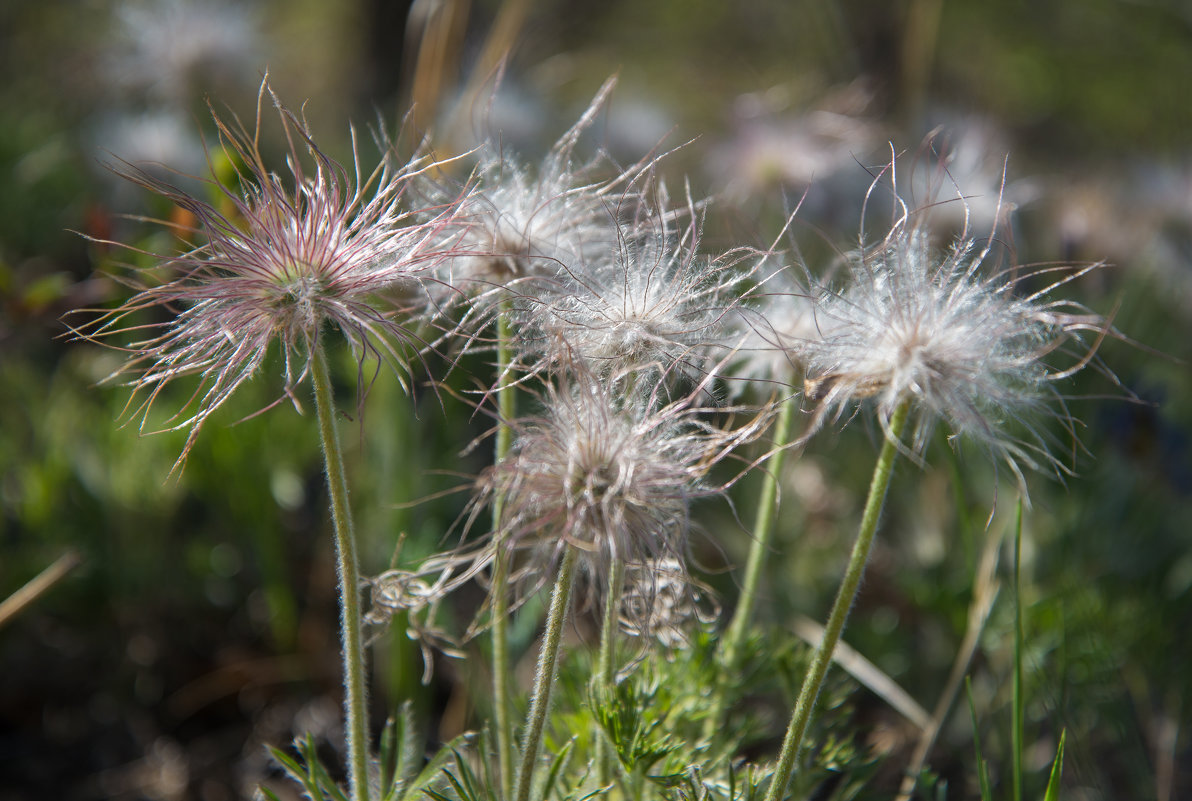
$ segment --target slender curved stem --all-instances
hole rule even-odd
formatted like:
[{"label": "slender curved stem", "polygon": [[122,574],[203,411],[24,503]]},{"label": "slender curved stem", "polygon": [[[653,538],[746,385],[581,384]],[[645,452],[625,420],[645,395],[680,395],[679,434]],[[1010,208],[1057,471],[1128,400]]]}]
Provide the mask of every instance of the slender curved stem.
[{"label": "slender curved stem", "polygon": [[841,636],[867,562],[899,447],[898,443],[909,412],[909,402],[903,401],[891,418],[884,443],[875,467],[858,535],[853,547],[845,573],[826,625],[823,640],[813,657],[796,703],[779,758],[765,801],[779,801],[783,798],[809,722],[835,648]]},{"label": "slender curved stem", "polygon": [[1023,504],[1021,496],[1017,504],[1014,552],[1014,574],[1013,589],[1015,620],[1015,637],[1013,650],[1014,668],[1012,683],[1012,696],[1013,718],[1011,734],[1012,764],[1012,801],[1022,801],[1022,767],[1024,716],[1023,675],[1022,661],[1023,657],[1023,624],[1021,598],[1021,555]]},{"label": "slender curved stem", "polygon": [[[509,683],[511,671],[508,638],[508,584],[509,561],[502,522],[505,498],[498,492],[492,504],[492,526],[495,550],[491,589],[492,595],[491,610],[493,704],[501,785],[504,799],[511,797],[513,786],[513,734]],[[497,321],[497,384],[496,395],[499,415],[495,448],[495,463],[502,461],[512,448],[512,434],[509,423],[516,416],[516,398],[509,369],[512,358],[512,338],[506,306],[502,305]]]},{"label": "slender curved stem", "polygon": [[720,645],[720,663],[709,714],[705,721],[704,737],[709,740],[721,726],[729,688],[736,675],[741,647],[755,607],[762,569],[769,551],[777,508],[780,479],[796,401],[793,396],[782,403],[775,426],[773,441],[777,449],[762,480],[751,546],[747,560],[743,587],[731,622]]},{"label": "slender curved stem", "polygon": [[359,596],[360,580],[353,523],[348,502],[348,493],[343,460],[336,427],[336,415],[327,360],[321,344],[317,339],[311,344],[310,365],[323,449],[335,537],[341,616],[341,647],[344,666],[345,698],[345,725],[349,758],[350,797],[355,801],[370,801],[370,789],[368,778],[369,748],[367,706],[367,691]]},{"label": "slender curved stem", "polygon": [[568,545],[565,550],[553,590],[543,641],[539,656],[530,711],[527,719],[522,748],[521,763],[513,799],[517,801],[529,801],[533,771],[537,758],[549,705],[552,686],[555,675],[563,627],[566,618],[577,561],[578,551],[575,547]]},{"label": "slender curved stem", "polygon": [[[614,696],[616,680],[616,642],[619,624],[619,611],[623,588],[625,562],[619,557],[614,557],[611,561],[608,592],[606,597],[596,675],[596,703],[609,703]],[[599,785],[606,786],[611,780],[611,756],[608,751],[607,743],[603,737],[597,737],[596,759]]]}]

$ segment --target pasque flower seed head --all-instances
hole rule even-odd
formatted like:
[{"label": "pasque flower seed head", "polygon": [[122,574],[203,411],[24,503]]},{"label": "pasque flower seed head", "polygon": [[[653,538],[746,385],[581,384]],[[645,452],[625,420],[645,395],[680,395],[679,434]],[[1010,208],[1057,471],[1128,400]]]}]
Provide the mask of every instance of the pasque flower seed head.
[{"label": "pasque flower seed head", "polygon": [[[617,398],[597,376],[580,371],[558,386],[547,385],[542,416],[514,422],[518,435],[511,454],[492,468],[481,484],[486,494],[504,498],[501,544],[516,551],[530,550],[551,563],[570,545],[582,550],[588,571],[601,578],[614,559],[637,565],[685,558],[691,500],[717,494],[725,489],[706,480],[709,469],[729,455],[737,445],[756,437],[765,426],[761,416],[736,429],[720,429],[702,419],[703,411],[690,403],[696,394],[660,407],[654,398],[644,400]],[[533,577],[540,581],[544,571],[533,570]]]},{"label": "pasque flower seed head", "polygon": [[558,140],[537,166],[528,166],[498,142],[487,140],[477,149],[478,163],[469,181],[461,186],[441,177],[421,181],[419,188],[427,199],[426,215],[438,207],[456,206],[452,223],[441,230],[445,249],[453,254],[435,267],[441,283],[426,283],[431,319],[445,332],[435,344],[456,338],[466,349],[477,345],[500,306],[521,312],[560,292],[556,276],[616,250],[618,231],[610,206],[621,199],[642,165],[619,170],[601,156],[585,162],[577,161],[574,152],[580,137],[591,127],[616,83],[612,78],[604,84],[580,119]]},{"label": "pasque flower seed head", "polygon": [[632,176],[633,168],[612,178],[598,178],[600,160],[578,165],[573,154],[579,139],[593,123],[615,85],[614,78],[604,84],[579,120],[557,141],[535,171],[527,168],[499,144],[490,140],[482,145],[471,191],[466,195],[459,216],[458,256],[442,265],[452,271],[454,285],[477,284],[480,290],[501,285],[526,275],[555,275],[561,265],[575,264],[588,258],[585,254],[614,246],[616,236],[606,211],[610,196]]},{"label": "pasque flower seed head", "polygon": [[738,249],[711,259],[699,253],[701,215],[692,201],[682,212],[667,211],[667,193],[659,186],[656,191],[628,194],[617,208],[617,247],[598,257],[566,268],[560,273],[558,293],[531,307],[530,320],[542,332],[549,362],[560,364],[581,360],[587,369],[601,375],[619,377],[648,369],[660,375],[683,374],[701,380],[721,344],[732,311],[739,305],[748,271],[739,267],[750,251]]},{"label": "pasque flower seed head", "polygon": [[[222,143],[231,164],[242,165],[238,192],[214,182],[221,199],[215,205],[131,165],[122,174],[188,211],[198,221],[193,236],[202,243],[160,262],[178,277],[144,289],[119,308],[106,312],[78,332],[89,339],[107,338],[120,332],[136,313],[157,307],[179,311],[169,322],[131,327],[151,334],[127,347],[132,356],[117,375],[128,376],[135,395],[145,393],[138,411],[143,421],[161,391],[177,378],[197,374],[201,382],[186,408],[171,418],[168,429],[191,432],[177,465],[182,465],[203,422],[263,365],[270,345],[277,344],[283,356],[286,395],[304,375],[311,344],[327,320],[338,326],[361,356],[370,351],[402,360],[393,341],[406,335],[394,311],[377,304],[376,293],[420,280],[443,255],[432,247],[451,210],[415,224],[401,204],[410,182],[427,164],[415,161],[396,169],[382,168],[363,178],[331,160],[316,147],[303,122],[281,106],[263,82],[254,132],[215,117]],[[288,143],[288,180],[267,169],[259,147],[261,104],[267,93],[276,105]]]},{"label": "pasque flower seed head", "polygon": [[[1106,333],[1107,323],[1077,304],[1051,298],[1052,291],[1095,266],[990,269],[992,243],[981,246],[965,234],[950,248],[941,252],[932,246],[923,224],[927,210],[912,211],[896,196],[898,216],[881,243],[853,253],[843,286],[822,288],[814,312],[820,333],[796,347],[807,366],[806,396],[819,404],[820,414],[836,413],[858,400],[874,398],[883,427],[903,402],[909,402],[917,419],[912,448],[920,451],[935,420],[943,418],[956,435],[975,439],[1010,466],[1021,482],[1021,467],[1058,466],[1049,451],[1045,435],[1031,424],[1035,413],[1059,415],[1047,402],[1057,399],[1052,382],[1082,367],[1092,356],[1080,338],[1080,332]],[[1068,368],[1055,367],[1050,356],[1067,351],[1076,361]],[[1026,430],[1025,436],[1006,429],[1011,422]]]}]

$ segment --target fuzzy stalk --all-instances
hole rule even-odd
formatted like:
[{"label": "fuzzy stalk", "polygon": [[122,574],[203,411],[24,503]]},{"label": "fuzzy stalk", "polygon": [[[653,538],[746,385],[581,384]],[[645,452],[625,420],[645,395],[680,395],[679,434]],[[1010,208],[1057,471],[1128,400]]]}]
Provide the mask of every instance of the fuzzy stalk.
[{"label": "fuzzy stalk", "polygon": [[1013,587],[1014,595],[1015,635],[1013,651],[1014,669],[1012,684],[1012,697],[1013,721],[1011,734],[1012,766],[1012,801],[1022,801],[1022,761],[1024,738],[1024,716],[1023,673],[1022,664],[1024,639],[1021,597],[1021,555],[1023,502],[1020,496],[1016,511],[1016,522],[1014,552],[1014,578]]},{"label": "fuzzy stalk", "polygon": [[896,409],[889,423],[884,442],[874,471],[857,538],[851,552],[847,567],[826,625],[823,640],[814,655],[795,705],[776,768],[765,801],[780,801],[785,795],[791,774],[800,752],[805,734],[836,646],[842,634],[848,615],[855,600],[872,545],[892,474],[892,469],[900,446],[899,441],[909,413],[909,401],[903,401]]},{"label": "fuzzy stalk", "polygon": [[[501,786],[504,798],[511,798],[514,778],[513,759],[513,735],[509,681],[511,671],[508,628],[509,609],[508,588],[509,561],[502,522],[505,500],[504,495],[498,491],[492,503],[492,523],[495,540],[495,552],[491,586],[492,597],[491,608],[493,706]],[[516,417],[516,398],[510,366],[513,357],[512,338],[506,304],[503,304],[497,319],[497,381],[496,396],[499,415],[495,447],[495,463],[499,464],[509,454],[512,444],[512,431],[508,423]]]},{"label": "fuzzy stalk", "polygon": [[[616,642],[619,626],[619,608],[622,595],[625,567],[624,559],[613,557],[611,561],[608,592],[606,596],[597,666],[595,700],[599,704],[610,703],[614,697],[616,681]],[[598,737],[596,741],[596,758],[599,785],[604,787],[611,781],[612,773],[611,754],[605,737]]]},{"label": "fuzzy stalk", "polygon": [[761,574],[770,546],[776,513],[781,474],[796,402],[793,395],[782,403],[775,426],[773,442],[777,448],[768,470],[764,472],[758,500],[757,515],[752,533],[753,539],[747,560],[743,586],[734,615],[720,645],[720,667],[717,676],[709,713],[705,721],[704,738],[710,740],[721,726],[729,689],[736,675],[741,649],[756,603]]},{"label": "fuzzy stalk", "polygon": [[551,690],[555,676],[562,633],[570,600],[572,587],[577,564],[578,551],[574,546],[566,545],[554,586],[543,639],[539,655],[530,710],[527,718],[523,740],[520,769],[517,776],[514,801],[529,801],[534,767],[538,757],[544,725],[549,707]]},{"label": "fuzzy stalk", "polygon": [[322,443],[335,538],[341,618],[341,649],[344,666],[345,699],[344,703],[349,761],[348,767],[350,798],[354,801],[370,801],[370,787],[368,779],[369,750],[366,677],[360,605],[360,578],[353,522],[348,502],[348,492],[343,459],[336,427],[336,412],[333,399],[329,367],[321,341],[315,338],[310,345],[310,365]]}]

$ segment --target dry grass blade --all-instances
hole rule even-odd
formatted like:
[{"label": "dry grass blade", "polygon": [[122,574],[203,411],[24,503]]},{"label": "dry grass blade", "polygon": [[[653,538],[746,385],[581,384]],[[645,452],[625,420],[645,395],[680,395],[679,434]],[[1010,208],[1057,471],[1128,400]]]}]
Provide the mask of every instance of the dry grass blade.
[{"label": "dry grass blade", "polygon": [[[832,657],[833,661],[864,686],[888,703],[896,711],[921,730],[927,729],[931,721],[929,713],[921,706],[887,674],[846,643],[838,642]],[[819,647],[824,635],[824,627],[811,619],[800,615],[792,624],[795,634],[813,647]]]},{"label": "dry grass blade", "polygon": [[909,801],[913,793],[923,767],[958,693],[1000,589],[1000,584],[995,577],[998,552],[1002,542],[1002,535],[989,536],[979,565],[968,616],[968,624],[951,671],[934,710],[928,726],[924,728],[903,780],[896,801]]},{"label": "dry grass blade", "polygon": [[50,589],[83,561],[77,551],[70,549],[39,574],[11,595],[0,604],[0,628]]}]

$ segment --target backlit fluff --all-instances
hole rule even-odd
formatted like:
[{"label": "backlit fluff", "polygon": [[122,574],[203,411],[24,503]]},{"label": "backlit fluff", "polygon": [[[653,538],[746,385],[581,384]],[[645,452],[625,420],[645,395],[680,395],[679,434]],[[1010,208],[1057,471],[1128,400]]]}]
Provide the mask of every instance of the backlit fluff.
[{"label": "backlit fluff", "polygon": [[143,423],[160,392],[178,377],[198,375],[200,383],[185,408],[170,419],[168,429],[191,432],[178,463],[182,464],[205,420],[263,365],[268,349],[276,342],[284,359],[285,395],[305,375],[311,344],[327,320],[337,325],[363,359],[365,352],[383,353],[401,362],[394,340],[407,336],[393,309],[377,303],[377,293],[419,281],[442,255],[433,248],[448,211],[415,225],[402,207],[403,195],[424,164],[415,162],[396,169],[379,169],[363,179],[320,153],[301,121],[274,99],[288,142],[288,179],[268,170],[259,149],[260,102],[255,133],[215,118],[229,161],[243,165],[239,193],[212,181],[221,196],[216,206],[138,168],[129,167],[125,177],[157,193],[193,215],[197,228],[185,238],[202,243],[175,256],[161,257],[161,267],[178,277],[140,292],[122,306],[104,314],[79,332],[92,339],[116,335],[135,314],[158,307],[178,312],[168,322],[131,327],[149,334],[128,346],[131,356],[118,375],[128,376],[135,395],[145,392],[138,410]]},{"label": "backlit fluff", "polygon": [[739,304],[748,272],[739,266],[749,253],[742,248],[712,259],[699,253],[700,216],[691,202],[682,214],[666,211],[666,193],[659,188],[648,203],[642,196],[627,197],[617,212],[618,237],[615,249],[575,266],[566,266],[559,276],[560,286],[555,296],[530,306],[529,321],[541,334],[546,361],[557,364],[580,360],[586,369],[604,376],[623,376],[648,369],[661,376],[683,374],[699,380],[706,373],[709,359],[717,357],[731,313]]},{"label": "backlit fluff", "polygon": [[[491,315],[493,302],[509,297],[510,288],[533,296],[546,288],[534,279],[554,277],[564,265],[576,265],[615,248],[616,231],[607,211],[610,196],[618,197],[617,187],[630,181],[633,169],[611,176],[603,175],[601,159],[578,165],[573,154],[577,143],[603,107],[616,81],[608,80],[578,121],[551,149],[536,170],[526,166],[498,143],[488,140],[479,149],[478,164],[467,186],[454,188],[446,180],[426,181],[422,188],[429,198],[428,208],[459,203],[452,225],[441,232],[453,256],[442,261],[435,270],[443,285],[427,284],[436,316],[450,333],[481,329]],[[454,321],[449,313],[462,305],[467,310]]]},{"label": "backlit fluff", "polygon": [[580,374],[560,388],[548,387],[542,416],[516,422],[517,439],[510,455],[492,468],[481,484],[486,494],[504,497],[503,540],[511,550],[535,554],[521,576],[521,583],[534,587],[552,572],[541,570],[543,562],[554,563],[569,545],[584,552],[582,561],[598,586],[614,558],[641,565],[668,559],[685,560],[691,500],[723,492],[725,487],[705,480],[712,466],[727,457],[738,444],[756,437],[765,424],[760,417],[737,429],[721,430],[700,419],[703,411],[692,406],[689,398],[663,406],[615,399],[595,376]]},{"label": "backlit fluff", "polygon": [[[991,244],[980,247],[966,235],[944,252],[934,249],[923,226],[923,214],[912,214],[897,200],[902,213],[880,244],[854,253],[842,287],[821,289],[815,312],[819,336],[808,339],[797,350],[807,365],[806,395],[825,413],[838,413],[856,401],[873,397],[883,428],[903,401],[909,401],[917,422],[911,447],[921,451],[935,419],[944,418],[954,434],[975,439],[1007,463],[1021,482],[1021,467],[1057,466],[1042,430],[1031,425],[1034,414],[1043,413],[1067,419],[1052,383],[1082,367],[1092,356],[1079,337],[1082,330],[1105,334],[1106,323],[1077,304],[1051,298],[1053,291],[1095,266],[990,269]],[[1071,360],[1067,367],[1054,366],[1053,355],[1066,352]],[[1017,423],[1018,434],[1006,427]]]},{"label": "backlit fluff", "polygon": [[804,343],[822,336],[816,327],[815,303],[810,294],[780,272],[771,280],[760,286],[756,302],[736,308],[726,339],[732,350],[732,356],[726,360],[723,376],[729,393],[734,396],[742,395],[752,385],[765,394],[783,391],[794,382],[800,370]]}]

